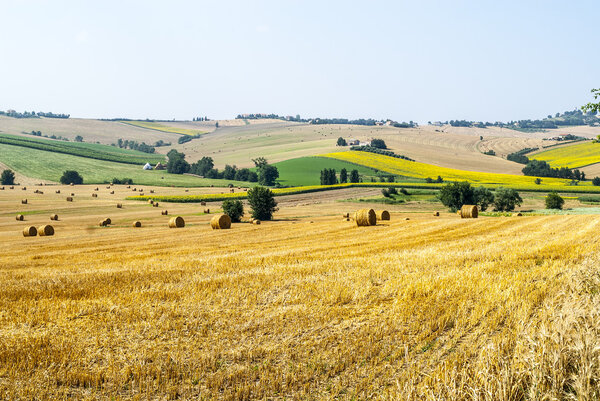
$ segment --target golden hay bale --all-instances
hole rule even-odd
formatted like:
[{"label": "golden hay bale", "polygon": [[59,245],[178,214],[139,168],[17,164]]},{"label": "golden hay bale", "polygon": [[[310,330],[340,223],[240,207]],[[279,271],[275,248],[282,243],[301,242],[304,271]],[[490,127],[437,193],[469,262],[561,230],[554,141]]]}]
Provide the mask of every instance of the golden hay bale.
[{"label": "golden hay bale", "polygon": [[94,191],[98,191],[99,189],[97,186],[94,190]]},{"label": "golden hay bale", "polygon": [[253,219],[252,222],[252,224],[259,225],[261,224],[261,221],[257,219]]},{"label": "golden hay bale", "polygon": [[354,215],[354,219],[356,222],[357,226],[372,226],[376,225],[377,217],[375,211],[372,209],[361,209],[356,211]]},{"label": "golden hay bale", "polygon": [[440,216],[440,214],[437,210],[436,212],[434,212],[433,216],[437,216],[435,217]]},{"label": "golden hay bale", "polygon": [[4,187],[0,187],[0,190],[4,190],[5,188]]},{"label": "golden hay bale", "polygon": [[24,187],[21,189],[25,191],[25,190],[28,188]]},{"label": "golden hay bale", "polygon": [[163,210],[162,212],[161,210],[161,215],[168,215],[168,211],[167,210]]},{"label": "golden hay bale", "polygon": [[224,214],[221,214],[213,216],[210,222],[212,229],[229,229],[231,226],[231,219],[228,215]]},{"label": "golden hay bale", "polygon": [[40,236],[50,236],[54,235],[54,230],[53,226],[49,225],[45,225],[41,226],[37,229],[39,237]]},{"label": "golden hay bale", "polygon": [[185,222],[183,218],[179,216],[175,216],[177,217],[172,217],[169,221],[169,227],[172,228],[181,228],[185,227]]},{"label": "golden hay bale", "polygon": [[140,221],[136,221],[133,223],[133,227],[136,228],[141,227],[142,225]]},{"label": "golden hay bale", "polygon": [[106,221],[107,220],[102,219],[104,220],[100,220],[99,225],[100,227],[104,227],[108,225]]},{"label": "golden hay bale", "polygon": [[108,225],[112,224],[112,220],[110,218],[106,218],[105,220],[107,224]]},{"label": "golden hay bale", "polygon": [[58,216],[57,214],[53,214],[51,215],[50,216],[50,220],[56,221],[58,220]]},{"label": "golden hay bale", "polygon": [[92,193],[92,197],[97,198],[98,196],[98,194],[94,193]]},{"label": "golden hay bale", "polygon": [[68,202],[73,202],[73,197],[67,197],[66,200]]},{"label": "golden hay bale", "polygon": [[70,183],[70,186],[74,186],[74,183]]},{"label": "golden hay bale", "polygon": [[153,207],[159,207],[159,203],[158,202],[154,202],[153,205]]},{"label": "golden hay bale", "polygon": [[19,214],[17,215],[16,216],[16,220],[19,221],[24,221],[24,215],[20,214]]},{"label": "golden hay bale", "polygon": [[110,189],[110,186],[107,186],[104,188],[109,189]]},{"label": "golden hay bale", "polygon": [[204,214],[210,214],[210,209],[205,209],[204,212]]},{"label": "golden hay bale", "polygon": [[154,192],[154,190],[150,190],[150,193],[153,194]]},{"label": "golden hay bale", "polygon": [[9,189],[12,189],[10,190],[14,189],[14,186],[10,186]]},{"label": "golden hay bale", "polygon": [[56,190],[55,192],[56,194],[60,194],[62,192],[60,190]]},{"label": "golden hay bale", "polygon": [[140,193],[139,196],[144,196],[144,193]]},{"label": "golden hay bale", "polygon": [[377,220],[390,220],[390,213],[386,210],[378,210],[380,211],[376,211],[376,214]]},{"label": "golden hay bale", "polygon": [[478,209],[477,205],[463,205],[460,211],[460,214],[461,218],[478,218]]},{"label": "golden hay bale", "polygon": [[149,199],[148,202],[149,204],[153,204],[155,202],[151,199]]},{"label": "golden hay bale", "polygon": [[110,194],[114,194],[114,191],[110,191]]},{"label": "golden hay bale", "polygon": [[129,184],[126,188],[128,189],[132,187],[130,186]]},{"label": "golden hay bale", "polygon": [[513,216],[519,217],[524,215],[520,212],[513,214]]},{"label": "golden hay bale", "polygon": [[23,204],[27,204],[28,202],[28,200],[26,199],[22,199],[21,203]]},{"label": "golden hay bale", "polygon": [[407,216],[404,220],[408,221],[409,220],[411,219],[408,217]]},{"label": "golden hay bale", "polygon": [[118,208],[122,208],[122,204],[120,203],[119,203],[115,206]]},{"label": "golden hay bale", "polygon": [[70,196],[73,197],[76,195],[73,193],[71,193]]},{"label": "golden hay bale", "polygon": [[28,226],[30,227],[25,227],[22,232],[24,237],[32,237],[37,236],[37,231],[36,227],[32,226]]},{"label": "golden hay bale", "polygon": [[202,201],[201,204],[201,206],[206,206],[206,202],[204,201]]},{"label": "golden hay bale", "polygon": [[342,221],[350,221],[350,218],[348,217],[343,217]]}]

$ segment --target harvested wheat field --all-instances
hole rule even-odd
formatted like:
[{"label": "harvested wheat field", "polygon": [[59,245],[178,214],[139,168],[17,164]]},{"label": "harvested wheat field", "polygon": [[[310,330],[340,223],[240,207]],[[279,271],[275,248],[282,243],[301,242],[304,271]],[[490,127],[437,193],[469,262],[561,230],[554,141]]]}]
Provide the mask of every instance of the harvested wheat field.
[{"label": "harvested wheat field", "polygon": [[[98,200],[87,199],[61,210],[54,237],[23,238],[23,226],[47,220],[47,210],[29,216],[30,223],[15,222],[13,209],[0,217],[0,399],[211,399],[234,400],[261,399],[490,399],[519,400],[539,397],[593,399],[598,397],[600,331],[597,293],[600,287],[597,270],[600,233],[600,216],[552,216],[461,219],[454,214],[393,213],[385,225],[358,227],[353,222],[339,221],[339,204],[326,205],[321,216],[287,218],[258,225],[237,222],[228,230],[211,230],[208,216],[192,215],[188,206],[168,205],[187,218],[185,228],[169,230],[168,217],[143,202],[125,204],[122,210],[114,208],[113,198],[102,194]],[[115,226],[96,228],[97,220],[109,212]],[[56,207],[55,194],[49,196],[48,208]],[[143,221],[142,228],[133,229],[133,221]],[[277,213],[286,216],[292,208]]]}]

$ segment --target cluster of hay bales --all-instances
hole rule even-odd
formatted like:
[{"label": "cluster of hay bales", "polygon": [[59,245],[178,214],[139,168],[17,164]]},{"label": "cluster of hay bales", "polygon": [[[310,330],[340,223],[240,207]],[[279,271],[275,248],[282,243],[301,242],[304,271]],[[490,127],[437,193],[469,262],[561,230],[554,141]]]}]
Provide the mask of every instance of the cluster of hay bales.
[{"label": "cluster of hay bales", "polygon": [[213,216],[210,222],[212,229],[229,229],[231,226],[231,218],[226,214],[220,214]]},{"label": "cluster of hay bales", "polygon": [[354,213],[354,219],[358,227],[359,226],[372,226],[376,225],[377,217],[375,211],[372,209],[360,209]]},{"label": "cluster of hay bales", "polygon": [[58,215],[56,214],[51,214],[50,216],[50,220],[57,221],[58,219]]},{"label": "cluster of hay bales", "polygon": [[39,237],[40,236],[50,236],[54,235],[54,230],[53,226],[49,225],[45,225],[41,226],[37,229]]},{"label": "cluster of hay bales", "polygon": [[458,213],[459,214],[461,218],[478,218],[478,209],[477,205],[463,205]]},{"label": "cluster of hay bales", "polygon": [[172,217],[169,221],[169,227],[172,228],[181,228],[185,227],[185,222],[183,218],[179,216],[175,216],[177,217]]},{"label": "cluster of hay bales", "polygon": [[140,221],[136,221],[133,223],[133,227],[136,228],[138,228],[142,226],[141,222]]}]

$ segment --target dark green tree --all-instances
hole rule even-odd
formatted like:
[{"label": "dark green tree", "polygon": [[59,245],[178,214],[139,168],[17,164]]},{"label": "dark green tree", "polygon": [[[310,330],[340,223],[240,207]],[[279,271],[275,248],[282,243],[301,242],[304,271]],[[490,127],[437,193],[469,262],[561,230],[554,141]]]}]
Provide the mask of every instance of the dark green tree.
[{"label": "dark green tree", "polygon": [[371,141],[371,147],[382,149],[387,149],[387,147],[383,139],[374,139],[372,140]]},{"label": "dark green tree", "polygon": [[350,174],[350,183],[358,183],[360,179],[360,176],[358,170],[354,169],[353,169]]},{"label": "dark green tree", "polygon": [[521,205],[523,201],[519,194],[515,189],[509,188],[504,188],[500,187],[495,190],[494,199],[494,203],[493,201],[495,211],[513,211],[517,205]]},{"label": "dark green tree", "polygon": [[339,182],[342,183],[347,183],[348,179],[347,169],[343,168],[340,170],[340,177]]},{"label": "dark green tree", "polygon": [[347,142],[346,141],[343,137],[339,137],[337,140],[337,146],[347,146]]},{"label": "dark green tree", "polygon": [[[596,103],[595,103],[590,102],[583,106],[582,105],[582,110],[588,113],[592,113],[596,114],[600,112],[600,102]],[[597,100],[600,98],[600,88],[598,89],[592,89],[591,91],[594,96],[594,99]]]},{"label": "dark green tree", "polygon": [[547,209],[562,209],[562,208],[564,204],[564,200],[559,194],[555,192],[550,192],[547,196],[545,200],[545,205]]},{"label": "dark green tree", "polygon": [[475,194],[473,189],[469,183],[465,181],[466,182],[456,182],[444,185],[439,192],[438,197],[442,204],[449,208],[450,211],[455,212],[464,205],[471,205],[476,204]]},{"label": "dark green tree", "polygon": [[173,149],[167,153],[168,160],[167,167],[167,172],[174,174],[182,174],[186,173],[190,171],[190,167],[189,163],[185,159],[185,154]]},{"label": "dark green tree", "polygon": [[278,169],[274,166],[268,164],[263,166],[258,169],[258,182],[262,185],[271,186],[275,185],[275,182],[279,175]]},{"label": "dark green tree", "polygon": [[479,207],[481,211],[485,211],[488,207],[488,206],[494,202],[494,195],[492,191],[487,188],[483,187],[476,187],[474,190],[474,194],[475,202]]},{"label": "dark green tree", "polygon": [[72,170],[68,170],[63,173],[63,174],[60,179],[61,184],[72,184],[70,183],[77,185],[83,184],[83,177],[76,171]]},{"label": "dark green tree", "polygon": [[223,171],[223,179],[232,180],[234,180],[237,171],[237,167],[236,166],[226,165]]},{"label": "dark green tree", "polygon": [[251,214],[253,218],[261,220],[271,220],[273,214],[277,209],[277,203],[274,198],[272,191],[268,188],[260,186],[256,186],[247,192],[249,206],[253,209]]},{"label": "dark green tree", "polygon": [[75,141],[78,142],[83,142],[83,137],[81,135],[77,135],[75,138]]},{"label": "dark green tree", "polygon": [[231,218],[232,222],[240,222],[242,217],[244,213],[243,204],[240,200],[225,200],[222,205],[222,208],[225,214],[226,214]]},{"label": "dark green tree", "polygon": [[259,157],[257,158],[252,160],[257,168],[260,168],[268,164],[267,159],[263,157]]},{"label": "dark green tree", "polygon": [[595,186],[600,186],[600,177],[597,176],[592,179],[592,184]]},{"label": "dark green tree", "polygon": [[0,183],[3,185],[14,185],[15,175],[13,171],[8,169],[5,170],[4,169],[0,177]]}]

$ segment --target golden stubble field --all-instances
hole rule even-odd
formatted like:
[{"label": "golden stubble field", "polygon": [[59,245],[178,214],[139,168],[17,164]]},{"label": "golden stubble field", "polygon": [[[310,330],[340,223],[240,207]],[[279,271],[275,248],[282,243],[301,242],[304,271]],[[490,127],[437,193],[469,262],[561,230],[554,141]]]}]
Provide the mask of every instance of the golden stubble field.
[{"label": "golden stubble field", "polygon": [[[342,220],[340,213],[358,208],[353,204],[335,202],[295,205],[288,200],[273,221],[260,225],[234,224],[231,230],[211,230],[200,205],[168,205],[191,223],[181,229],[168,229],[159,208],[128,201],[118,211],[104,193],[95,199],[81,194],[60,213],[54,237],[23,238],[19,230],[27,223],[49,222],[47,212],[65,203],[53,195],[32,200],[25,222],[13,220],[22,191],[0,192],[0,399],[154,399],[349,399],[475,399],[484,400],[559,399],[595,399],[599,398],[598,258],[600,218],[596,216],[566,216],[460,219],[454,214],[409,213],[392,208],[392,221],[359,228]],[[113,211],[114,227],[95,227],[97,219]],[[143,222],[143,228],[131,228],[133,219]],[[115,194],[123,198],[129,192],[122,188]],[[87,186],[73,190],[90,192]]]}]

